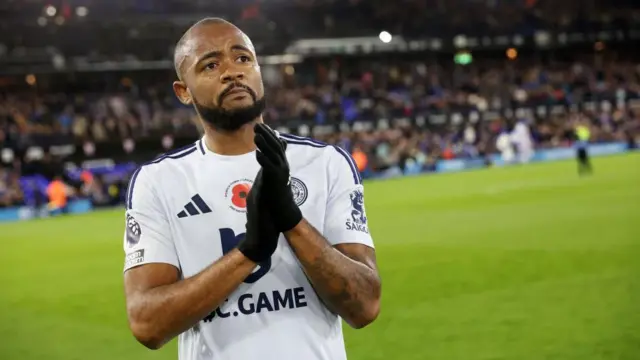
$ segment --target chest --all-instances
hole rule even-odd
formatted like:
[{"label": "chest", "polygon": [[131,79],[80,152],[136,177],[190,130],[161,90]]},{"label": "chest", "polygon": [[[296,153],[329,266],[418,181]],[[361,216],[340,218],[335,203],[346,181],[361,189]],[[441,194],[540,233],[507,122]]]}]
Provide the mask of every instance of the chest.
[{"label": "chest", "polygon": [[[246,199],[259,168],[257,162],[248,164],[223,164],[210,168],[202,166],[178,172],[176,178],[170,179],[173,184],[171,193],[163,194],[165,211],[170,220],[172,235],[183,273],[185,277],[194,275],[236,247],[245,235],[246,217]],[[325,176],[315,176],[310,164],[297,164],[293,163],[291,167],[291,187],[294,197],[306,220],[321,231],[324,225],[325,211],[327,201]],[[285,239],[281,236],[280,243],[271,261],[286,265],[296,266],[296,261]]]}]

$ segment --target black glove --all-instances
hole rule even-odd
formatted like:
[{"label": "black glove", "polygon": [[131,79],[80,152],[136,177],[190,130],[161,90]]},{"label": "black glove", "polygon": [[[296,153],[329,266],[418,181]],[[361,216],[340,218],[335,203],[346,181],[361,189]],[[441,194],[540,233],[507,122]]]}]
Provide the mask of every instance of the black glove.
[{"label": "black glove", "polygon": [[299,208],[295,203],[294,198],[290,185],[290,171],[285,152],[286,148],[286,142],[278,138],[274,131],[264,124],[259,123],[254,126],[255,135],[254,140],[258,148],[256,154],[257,160],[260,164],[264,172],[264,191],[271,211],[271,215],[275,223],[276,229],[281,232],[285,232],[296,226],[302,219],[302,214]]},{"label": "black glove", "polygon": [[270,258],[277,248],[280,233],[275,227],[273,221],[270,216],[267,201],[264,196],[263,181],[263,170],[260,169],[250,190],[246,201],[247,214],[246,233],[244,238],[238,243],[238,250],[248,258],[254,262],[259,263]]}]

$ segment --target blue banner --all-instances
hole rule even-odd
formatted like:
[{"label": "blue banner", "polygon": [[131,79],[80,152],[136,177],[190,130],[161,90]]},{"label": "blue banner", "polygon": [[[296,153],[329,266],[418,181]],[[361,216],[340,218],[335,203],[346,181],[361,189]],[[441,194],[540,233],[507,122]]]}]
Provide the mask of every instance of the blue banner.
[{"label": "blue banner", "polygon": [[[436,172],[452,172],[480,168],[486,166],[484,159],[455,159],[453,160],[442,160],[437,162],[436,167]],[[545,162],[570,159],[576,157],[576,149],[572,147],[563,148],[549,149],[535,151],[530,162]],[[599,156],[623,153],[629,151],[628,144],[621,142],[616,143],[594,144],[589,145],[588,150],[590,156]],[[494,154],[490,156],[490,164],[497,166],[506,166],[500,154]]]},{"label": "blue banner", "polygon": [[481,168],[486,166],[486,161],[483,159],[477,159],[462,159],[446,160],[438,161],[436,164],[436,172],[450,172],[466,170]]},{"label": "blue banner", "polygon": [[[39,208],[30,207],[28,206],[5,208],[0,209],[0,222],[28,220],[36,218],[44,218],[54,216],[60,212],[51,212],[46,205]],[[86,199],[80,199],[78,200],[73,200],[68,203],[67,210],[67,214],[73,214],[86,213],[91,211],[93,207],[90,201]]]}]

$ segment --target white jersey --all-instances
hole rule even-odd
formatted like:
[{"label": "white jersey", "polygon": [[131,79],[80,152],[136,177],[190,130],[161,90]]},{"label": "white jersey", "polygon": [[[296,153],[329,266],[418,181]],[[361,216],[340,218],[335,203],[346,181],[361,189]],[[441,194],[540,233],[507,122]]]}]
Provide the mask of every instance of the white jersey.
[{"label": "white jersey", "polygon": [[534,145],[529,126],[523,122],[518,122],[515,126],[512,135],[513,142],[516,146],[518,151],[518,159],[520,163],[527,163],[531,160],[534,155]]},{"label": "white jersey", "polygon": [[515,153],[511,139],[508,133],[502,132],[496,140],[496,148],[501,152],[502,158],[505,164],[509,164],[513,161],[515,157]]},{"label": "white jersey", "polygon": [[[136,266],[152,263],[168,263],[179,269],[183,278],[194,276],[235,247],[246,231],[246,196],[259,169],[254,152],[237,156],[225,156],[210,152],[201,139],[193,144],[165,155],[141,167],[133,174],[128,191],[124,248],[126,255],[125,271]],[[326,308],[317,296],[285,238],[281,235],[277,249],[270,260],[263,262],[228,298],[223,304],[195,326],[179,336],[179,360],[241,360],[248,359],[279,360],[283,359],[330,360],[346,359],[341,319]],[[322,233],[331,244],[358,243],[373,247],[365,213],[362,182],[351,155],[340,148],[297,136],[281,134],[288,144],[286,153],[290,164],[292,190],[306,220]]]},{"label": "white jersey", "polygon": [[528,125],[523,122],[518,122],[514,127],[512,134],[512,139],[513,143],[517,145],[519,149],[528,149],[533,147],[533,142],[530,130]]}]

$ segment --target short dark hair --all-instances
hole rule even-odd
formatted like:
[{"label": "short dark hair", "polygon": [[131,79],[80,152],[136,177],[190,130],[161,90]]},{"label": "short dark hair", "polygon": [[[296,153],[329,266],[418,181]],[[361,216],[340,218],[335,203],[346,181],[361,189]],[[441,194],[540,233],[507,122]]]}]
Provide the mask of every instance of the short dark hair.
[{"label": "short dark hair", "polygon": [[205,25],[226,24],[234,26],[233,24],[226,20],[221,18],[215,17],[209,17],[201,20],[192,25],[182,36],[178,41],[174,49],[174,68],[179,79],[182,79],[181,72],[181,64],[184,59],[185,55],[183,51],[184,46],[192,30]]}]

